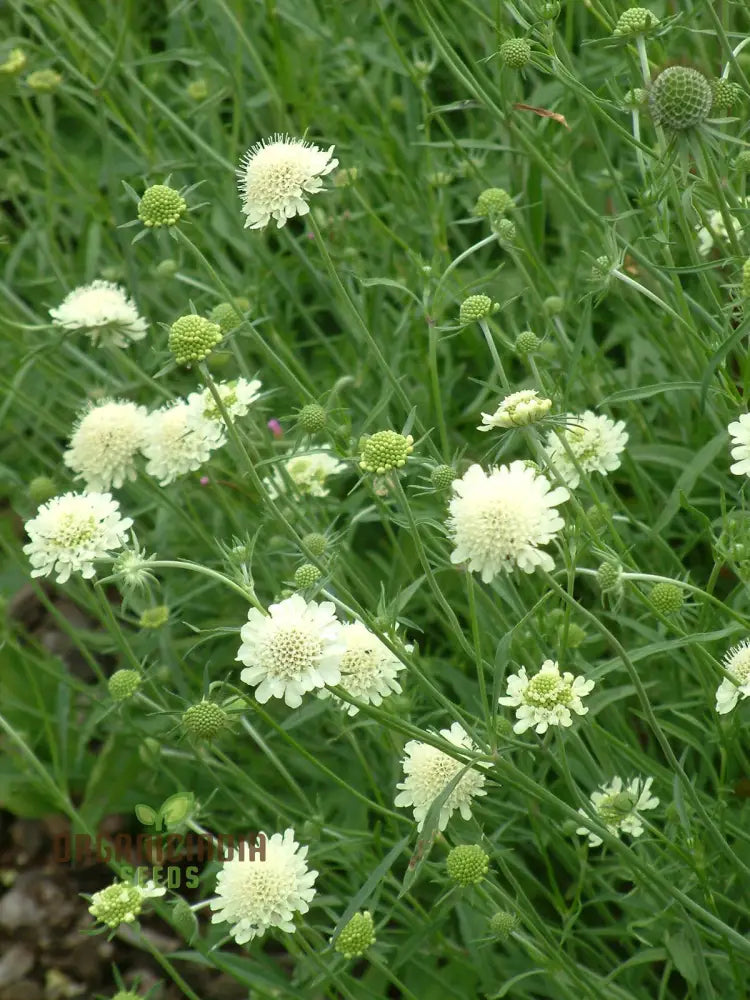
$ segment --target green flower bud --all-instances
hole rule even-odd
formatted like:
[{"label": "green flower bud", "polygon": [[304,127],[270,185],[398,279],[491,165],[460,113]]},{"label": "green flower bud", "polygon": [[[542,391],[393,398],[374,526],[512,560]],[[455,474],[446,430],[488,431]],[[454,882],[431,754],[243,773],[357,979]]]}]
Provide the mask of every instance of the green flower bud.
[{"label": "green flower bud", "polygon": [[633,7],[623,12],[620,17],[614,30],[613,34],[617,36],[623,36],[640,34],[645,32],[659,23],[658,18],[648,9],[641,7]]},{"label": "green flower bud", "polygon": [[711,86],[705,76],[696,70],[686,67],[677,66],[666,69],[653,82],[649,95],[649,104],[655,121],[672,130],[684,130],[699,124],[709,115],[712,102]]},{"label": "green flower bud", "polygon": [[178,364],[185,365],[205,359],[221,340],[221,331],[219,326],[202,317],[193,314],[189,314],[181,317],[172,324],[169,335],[168,346]]},{"label": "green flower bud", "polygon": [[491,227],[500,242],[504,244],[511,244],[515,241],[516,235],[516,225],[512,220],[505,218],[501,218],[497,219],[496,216],[490,216]]},{"label": "green flower bud", "polygon": [[520,69],[526,66],[529,62],[531,58],[531,48],[529,44],[525,39],[517,38],[513,38],[507,40],[501,44],[499,51],[500,58],[505,65],[512,69]]},{"label": "green flower bud", "polygon": [[675,584],[663,582],[658,582],[652,589],[649,596],[650,601],[656,611],[665,616],[671,615],[678,612],[682,609],[684,602],[684,594],[682,589]]},{"label": "green flower bud", "polygon": [[314,532],[305,535],[302,540],[303,543],[313,556],[319,557],[325,552],[328,543],[326,536],[320,533]]},{"label": "green flower bud", "polygon": [[365,439],[362,444],[360,466],[364,471],[381,475],[391,470],[405,466],[408,456],[413,450],[413,439],[411,435],[405,436],[391,430],[380,431]]},{"label": "green flower bud", "polygon": [[586,638],[586,633],[580,626],[573,622],[569,622],[567,632],[567,640],[564,626],[560,626],[558,633],[558,645],[566,641],[567,648],[574,649],[578,648]]},{"label": "green flower bud", "polygon": [[513,737],[513,723],[505,717],[499,716],[498,715],[495,726],[496,732],[499,738],[506,739]]},{"label": "green flower bud", "polygon": [[554,20],[559,15],[561,8],[561,4],[558,0],[554,0],[551,2],[543,3],[540,12],[540,16],[545,20]]},{"label": "green flower bud", "polygon": [[461,304],[459,312],[459,320],[462,325],[467,325],[473,322],[485,319],[497,311],[499,305],[495,303],[486,295],[480,294],[467,297]]},{"label": "green flower bud", "polygon": [[[242,317],[234,305],[228,302],[223,302],[216,305],[209,315],[210,321],[220,327],[222,334],[225,334],[236,328],[242,321]],[[247,299],[237,300],[237,305],[245,310],[250,307]]]},{"label": "green flower bud", "polygon": [[28,491],[29,499],[38,506],[48,500],[57,495],[58,489],[54,481],[49,477],[42,475],[33,478],[28,485]]},{"label": "green flower bud", "polygon": [[443,490],[448,489],[457,477],[457,474],[453,467],[448,465],[440,465],[433,468],[431,475],[431,480],[432,484],[436,490]]},{"label": "green flower bud", "polygon": [[313,403],[304,405],[296,416],[299,424],[304,431],[309,434],[313,434],[318,433],[325,428],[327,420],[327,415],[325,409],[320,405],[316,403]]},{"label": "green flower bud", "polygon": [[618,564],[609,561],[601,564],[597,572],[597,579],[602,592],[607,592],[616,589],[620,584],[621,568]]},{"label": "green flower bud", "polygon": [[192,81],[187,85],[186,90],[187,96],[192,100],[198,102],[202,101],[208,96],[209,90],[206,80],[202,78],[199,78]]},{"label": "green flower bud", "polygon": [[204,698],[199,702],[186,709],[182,716],[181,723],[188,735],[196,739],[211,741],[221,734],[228,726],[228,715],[221,706]]},{"label": "green flower bud", "polygon": [[490,921],[490,931],[504,941],[520,926],[520,920],[517,914],[506,911],[499,911],[493,915]]},{"label": "green flower bud", "polygon": [[108,687],[110,695],[115,702],[123,701],[133,696],[139,688],[142,681],[142,677],[138,671],[131,669],[120,669],[111,675],[108,681]]},{"label": "green flower bud", "polygon": [[712,96],[712,111],[721,111],[730,110],[733,106],[741,101],[745,95],[742,87],[735,83],[725,80],[715,80],[711,82]]},{"label": "green flower bud", "polygon": [[648,101],[648,92],[642,88],[634,88],[626,92],[623,97],[623,102],[625,106],[632,109],[641,107]]},{"label": "green flower bud", "polygon": [[734,161],[734,170],[740,173],[750,172],[750,149],[745,149],[740,151]]},{"label": "green flower bud", "polygon": [[160,261],[155,270],[157,275],[162,278],[172,278],[176,273],[179,266],[177,261],[171,258],[167,258],[161,261]]},{"label": "green flower bud", "polygon": [[543,303],[543,308],[546,315],[551,316],[560,314],[564,311],[565,305],[563,298],[554,295],[546,298]]},{"label": "green flower bud", "polygon": [[339,168],[335,174],[333,180],[334,187],[341,188],[352,186],[358,178],[359,174],[357,167]]},{"label": "green flower bud", "polygon": [[89,911],[95,919],[112,929],[117,928],[122,922],[131,923],[140,914],[144,897],[141,889],[134,885],[116,882],[94,894]]},{"label": "green flower bud", "polygon": [[10,75],[14,75],[22,71],[26,64],[27,60],[26,56],[23,50],[19,48],[13,48],[5,59],[0,65],[0,74]]},{"label": "green flower bud", "polygon": [[540,347],[541,341],[532,331],[524,331],[516,337],[515,348],[516,354],[525,355],[533,353]]},{"label": "green flower bud", "polygon": [[513,199],[504,189],[498,188],[490,188],[483,191],[478,197],[474,209],[474,215],[480,217],[488,216],[494,213],[499,216],[503,215],[507,210],[513,206]]},{"label": "green flower bud", "polygon": [[314,585],[321,577],[321,572],[314,564],[306,563],[297,568],[294,575],[295,586],[300,590],[308,589]]},{"label": "green flower bud", "polygon": [[52,69],[42,69],[32,73],[26,78],[26,82],[30,88],[38,93],[51,93],[58,89],[63,77]]},{"label": "green flower bud", "polygon": [[141,628],[150,629],[157,629],[164,625],[168,621],[169,615],[169,611],[167,605],[161,605],[146,609],[141,614],[139,620],[139,624]]},{"label": "green flower bud", "polygon": [[480,882],[487,873],[489,865],[489,857],[478,844],[457,846],[450,851],[447,858],[446,866],[449,877],[460,886],[465,887]]},{"label": "green flower bud", "polygon": [[187,203],[177,190],[161,183],[147,188],[138,204],[138,217],[146,227],[162,227],[175,225],[187,210]]},{"label": "green flower bud", "polygon": [[360,957],[376,942],[373,919],[370,911],[363,911],[354,915],[340,932],[334,944],[334,950],[348,959]]}]

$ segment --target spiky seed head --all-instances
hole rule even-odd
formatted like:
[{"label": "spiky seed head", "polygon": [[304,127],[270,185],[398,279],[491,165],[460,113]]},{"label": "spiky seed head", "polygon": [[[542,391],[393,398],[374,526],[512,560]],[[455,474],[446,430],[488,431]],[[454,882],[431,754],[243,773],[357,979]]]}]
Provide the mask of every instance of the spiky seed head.
[{"label": "spiky seed head", "polygon": [[41,475],[32,479],[28,485],[28,495],[30,500],[37,506],[58,495],[59,490],[54,481],[49,477]]},{"label": "spiky seed head", "polygon": [[147,188],[138,204],[138,217],[145,226],[158,228],[173,226],[180,220],[187,208],[187,203],[178,191],[165,184],[157,184]]},{"label": "spiky seed head", "polygon": [[443,490],[448,489],[457,477],[457,473],[452,466],[444,464],[434,467],[431,473],[431,480],[432,484],[436,490]]},{"label": "spiky seed head", "polygon": [[221,330],[218,324],[213,323],[207,319],[193,314],[189,314],[181,317],[172,324],[169,335],[168,346],[178,364],[185,365],[200,361],[206,358],[221,340]]},{"label": "spiky seed head", "polygon": [[209,741],[214,739],[228,727],[228,716],[224,709],[215,703],[203,698],[202,700],[186,709],[182,716],[181,722],[184,729],[188,735],[196,739],[201,739]]},{"label": "spiky seed head", "polygon": [[515,346],[516,353],[523,356],[533,353],[539,349],[541,341],[533,332],[528,330],[520,333],[516,339]]},{"label": "spiky seed head", "polygon": [[108,681],[108,687],[111,698],[115,701],[123,701],[131,697],[136,693],[140,686],[142,681],[142,677],[138,671],[131,669],[120,669],[111,675]]},{"label": "spiky seed head", "polygon": [[517,914],[506,911],[499,911],[493,915],[490,921],[490,931],[504,941],[520,926],[520,920]]},{"label": "spiky seed head", "polygon": [[480,294],[467,297],[461,304],[459,312],[459,320],[462,325],[466,325],[486,318],[493,314],[500,307],[494,303],[487,295]]},{"label": "spiky seed head", "polygon": [[311,403],[303,406],[297,415],[297,419],[300,426],[306,433],[311,434],[319,433],[325,428],[327,420],[327,415],[325,410],[319,403]]},{"label": "spiky seed head", "polygon": [[633,7],[623,12],[620,16],[613,32],[615,36],[625,36],[639,34],[645,32],[659,23],[658,18],[648,9],[641,7]]},{"label": "spiky seed head", "polygon": [[327,547],[327,539],[325,535],[321,533],[313,532],[305,535],[302,540],[303,543],[309,552],[316,557],[320,557],[325,551]]},{"label": "spiky seed head", "polygon": [[607,280],[610,274],[613,266],[611,261],[606,255],[602,255],[593,262],[591,269],[591,277],[596,280]]},{"label": "spiky seed head", "polygon": [[500,216],[513,206],[513,199],[503,188],[491,188],[484,190],[478,197],[474,209],[474,216],[484,217],[493,214]]},{"label": "spiky seed head", "polygon": [[612,561],[602,562],[597,571],[597,579],[602,593],[616,589],[620,585],[621,571],[621,567]]},{"label": "spiky seed head", "polygon": [[499,51],[500,58],[505,65],[512,69],[520,69],[526,66],[529,62],[531,58],[531,48],[529,44],[525,39],[519,38],[513,38],[507,40],[501,44]]},{"label": "spiky seed head", "polygon": [[452,881],[463,887],[478,883],[484,878],[487,873],[489,865],[489,857],[478,844],[456,846],[449,852],[446,862],[447,872]]},{"label": "spiky seed head", "polygon": [[363,911],[353,915],[340,933],[334,944],[334,950],[348,959],[359,957],[365,953],[376,941],[373,919],[370,911]]},{"label": "spiky seed head", "polygon": [[689,67],[676,66],[667,68],[654,80],[649,93],[649,103],[652,114],[656,122],[671,130],[679,131],[693,127],[705,120],[711,109],[713,97],[710,83],[703,74]]},{"label": "spiky seed head", "polygon": [[297,568],[294,575],[295,586],[300,590],[308,589],[314,585],[321,577],[321,572],[316,566],[310,563],[306,563]]},{"label": "spiky seed head", "polygon": [[744,92],[742,87],[735,83],[725,80],[715,80],[711,82],[712,96],[712,111],[725,111],[730,110],[744,98]]},{"label": "spiky seed head", "polygon": [[684,602],[684,594],[682,589],[675,584],[663,582],[656,583],[650,592],[649,599],[655,610],[665,616],[671,615],[678,612],[682,609]]},{"label": "spiky seed head", "polygon": [[365,439],[362,443],[360,466],[364,471],[381,475],[391,470],[405,466],[408,456],[413,450],[413,439],[411,435],[405,436],[391,430],[380,431]]}]

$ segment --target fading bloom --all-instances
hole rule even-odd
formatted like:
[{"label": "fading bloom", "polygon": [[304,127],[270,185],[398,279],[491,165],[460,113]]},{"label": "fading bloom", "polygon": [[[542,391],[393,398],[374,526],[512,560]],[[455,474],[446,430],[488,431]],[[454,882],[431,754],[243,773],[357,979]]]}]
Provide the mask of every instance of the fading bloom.
[{"label": "fading bloom", "polygon": [[65,464],[77,474],[76,478],[85,480],[87,489],[106,490],[112,487],[120,488],[126,480],[136,479],[135,458],[143,443],[148,411],[143,407],[128,401],[108,399],[88,408],[77,424],[71,437],[69,449],[65,451],[63,457]]},{"label": "fading bloom", "polygon": [[256,686],[255,697],[262,705],[271,698],[283,698],[289,708],[299,707],[306,692],[339,682],[341,677],[339,662],[345,647],[339,638],[340,625],[332,602],[307,602],[300,594],[295,594],[279,603],[270,605],[266,616],[254,607],[248,613],[248,618],[240,633],[242,641],[235,659],[247,665],[241,673],[241,680],[251,686]]},{"label": "fading bloom", "polygon": [[[325,485],[327,478],[345,470],[347,466],[326,450],[297,454],[286,460],[284,467],[287,475],[300,494],[321,497],[329,495],[329,490]],[[271,497],[274,498],[287,491],[287,483],[280,470],[276,469],[271,477],[264,481]]]},{"label": "fading bloom", "polygon": [[[656,808],[659,804],[659,799],[651,795],[650,790],[654,778],[635,778],[625,785],[622,779],[616,775],[609,784],[602,785],[599,791],[593,792],[590,797],[591,803],[600,821],[612,835],[619,837],[623,832],[634,838],[645,832],[640,812]],[[575,830],[577,834],[587,836],[590,847],[596,847],[603,843],[602,839],[583,825]],[[583,809],[579,809],[580,815],[587,816]]]},{"label": "fading bloom", "polygon": [[[580,483],[580,469],[585,473],[598,472],[604,475],[619,468],[621,464],[620,456],[629,440],[623,421],[615,422],[608,417],[587,411],[580,415],[568,415],[566,428],[552,431],[548,437],[545,452],[550,465],[570,488],[575,489]],[[563,440],[575,458],[577,467],[563,445]]]},{"label": "fading bloom", "polygon": [[536,390],[522,390],[509,395],[502,400],[494,414],[482,413],[482,425],[476,429],[486,432],[493,428],[507,428],[526,425],[539,420],[548,412],[552,404],[550,399],[540,397]]},{"label": "fading bloom", "polygon": [[216,889],[218,896],[210,901],[213,923],[230,923],[230,933],[238,944],[244,944],[274,927],[289,933],[296,931],[292,921],[295,913],[306,913],[315,894],[314,883],[319,872],[309,869],[306,860],[308,848],[295,842],[293,829],[289,828],[283,833],[275,833],[269,838],[262,832],[259,837],[263,850],[244,850],[240,856],[225,861],[217,876]]},{"label": "fading bloom", "polygon": [[730,470],[733,474],[750,476],[750,413],[744,413],[739,416],[738,420],[728,424],[728,431],[732,438],[731,456],[737,460],[730,466]]},{"label": "fading bloom", "polygon": [[572,726],[571,710],[582,717],[590,710],[582,704],[582,698],[589,694],[594,687],[594,682],[568,672],[561,674],[557,662],[547,659],[535,676],[528,678],[524,665],[517,674],[510,675],[507,680],[507,695],[498,699],[498,704],[516,708],[516,722],[512,730],[518,735],[533,727],[538,734],[544,734],[550,726]]},{"label": "fading bloom", "polygon": [[269,140],[264,140],[252,146],[243,157],[237,174],[243,212],[246,216],[245,228],[259,229],[266,227],[273,217],[277,222],[277,228],[284,227],[288,218],[309,213],[307,196],[323,190],[321,177],[331,172],[339,163],[332,156],[334,145],[325,150],[309,142],[277,133]]},{"label": "fading bloom", "polygon": [[120,516],[119,503],[108,493],[93,492],[80,494],[70,492],[54,498],[40,506],[35,517],[26,523],[25,528],[31,541],[23,547],[33,567],[31,577],[39,577],[57,573],[57,583],[64,584],[73,572],[80,572],[85,580],[95,575],[94,562],[110,555],[113,550],[120,549],[126,541],[127,530],[133,525],[132,518]]},{"label": "fading bloom", "polygon": [[[421,830],[430,807],[451,781],[465,768],[465,764],[429,744],[410,739],[406,744],[402,762],[405,778],[396,788],[400,790],[395,799],[395,806],[413,806],[414,818]],[[484,774],[472,767],[467,770],[444,801],[440,811],[438,830],[443,831],[456,808],[465,821],[471,818],[471,805],[473,797],[486,795]],[[453,723],[451,727],[440,731],[442,737],[456,746],[466,750],[478,751],[476,746],[459,723]],[[489,766],[488,762],[482,762],[480,766],[485,767]]]},{"label": "fading bloom", "polygon": [[[393,693],[401,693],[402,689],[396,675],[404,669],[404,665],[387,646],[362,623],[357,621],[341,625],[339,639],[345,647],[339,661],[341,675],[340,686],[351,696],[367,703],[379,706],[385,697]],[[355,706],[336,699],[351,717],[356,715],[360,710]],[[326,690],[320,692],[320,697],[328,697],[331,693]],[[413,647],[408,644],[405,648],[409,653]]]},{"label": "fading bloom", "polygon": [[489,582],[503,570],[507,572],[517,567],[530,574],[538,566],[550,571],[555,566],[552,557],[538,547],[552,540],[563,526],[563,520],[555,507],[569,498],[568,491],[562,487],[553,489],[547,478],[530,468],[521,460],[486,472],[478,465],[472,465],[463,476],[452,483],[455,496],[450,500],[448,529],[456,545],[450,559],[454,563],[468,562],[469,571],[480,573],[484,583]]},{"label": "fading bloom", "polygon": [[740,697],[745,698],[750,697],[750,640],[746,639],[728,650],[723,659],[723,666],[729,677],[724,677],[716,692],[716,711],[720,714],[728,714],[736,705]]},{"label": "fading bloom", "polygon": [[[248,381],[242,377],[232,381],[217,383],[216,388],[225,409],[232,420],[246,415],[251,405],[259,398],[261,385],[259,380]],[[208,420],[220,424],[224,431],[223,419],[210,389],[206,387],[189,395],[187,399],[188,404],[193,407],[199,421]]]},{"label": "fading bloom", "polygon": [[[699,255],[705,257],[711,252],[717,239],[727,240],[728,234],[727,228],[721,211],[716,210],[709,213],[707,225],[698,224],[695,228],[697,233],[699,242],[698,251]],[[742,229],[742,224],[736,217],[731,217],[733,230],[738,235]]]},{"label": "fading bloom", "polygon": [[201,417],[195,406],[182,399],[150,413],[145,427],[142,451],[147,460],[146,472],[158,479],[162,486],[167,485],[186,473],[199,469],[209,458],[212,451],[222,446],[224,442],[224,430],[221,424]]},{"label": "fading bloom", "polygon": [[147,323],[138,313],[136,306],[121,287],[109,281],[96,280],[90,284],[79,287],[70,292],[58,307],[49,311],[55,325],[67,330],[81,330],[87,334],[94,345],[102,346],[106,343],[118,347],[126,347],[129,341],[137,341],[146,336]]}]

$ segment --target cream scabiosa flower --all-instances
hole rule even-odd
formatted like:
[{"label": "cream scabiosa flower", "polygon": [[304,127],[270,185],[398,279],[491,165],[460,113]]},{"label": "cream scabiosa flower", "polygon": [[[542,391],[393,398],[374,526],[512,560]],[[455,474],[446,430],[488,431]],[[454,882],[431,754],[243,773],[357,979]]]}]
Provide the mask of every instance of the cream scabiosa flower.
[{"label": "cream scabiosa flower", "polygon": [[730,467],[730,471],[736,475],[750,476],[750,412],[739,415],[738,420],[728,424],[728,431],[731,436],[733,446],[731,450],[732,457],[736,460]]},{"label": "cream scabiosa flower", "polygon": [[91,492],[80,494],[70,492],[54,498],[40,506],[35,517],[26,523],[25,528],[30,540],[23,548],[33,566],[31,577],[47,576],[54,572],[58,583],[65,583],[73,572],[79,572],[87,580],[95,575],[94,562],[123,547],[128,530],[133,523],[131,518],[121,516],[118,502],[108,493]]},{"label": "cream scabiosa flower", "polygon": [[[651,794],[650,789],[654,778],[635,778],[626,785],[620,777],[616,775],[609,784],[604,784],[590,796],[592,806],[600,821],[612,835],[619,837],[623,832],[634,838],[643,834],[644,828],[640,813],[655,808],[659,805],[659,799]],[[579,835],[588,836],[589,845],[595,847],[602,845],[603,840],[583,825],[575,830]],[[579,809],[580,815],[587,816],[583,809]]]},{"label": "cream scabiosa flower", "polygon": [[[568,415],[565,429],[551,431],[547,441],[546,455],[550,465],[570,488],[575,489],[580,483],[580,470],[586,473],[595,471],[605,475],[621,466],[621,456],[629,438],[623,421],[615,422],[603,415],[598,415],[589,410],[580,415]],[[575,459],[574,463],[564,445],[563,440]]]},{"label": "cream scabiosa flower", "polygon": [[262,229],[274,218],[278,228],[283,227],[289,218],[310,212],[306,197],[323,189],[321,178],[331,172],[339,163],[332,156],[334,145],[324,150],[309,142],[277,133],[271,139],[261,141],[250,148],[243,158],[237,171],[239,192],[242,200],[242,210],[246,217],[245,228]]},{"label": "cream scabiosa flower", "polygon": [[[379,638],[358,621],[341,625],[338,639],[345,645],[339,661],[341,676],[339,684],[349,695],[369,704],[380,705],[385,697],[393,693],[400,693],[402,689],[396,676],[405,666]],[[348,715],[353,716],[360,711],[356,706],[341,702]],[[329,697],[331,693],[326,690],[320,692],[321,697]],[[407,645],[405,649],[409,653],[413,646]]]},{"label": "cream scabiosa flower", "polygon": [[563,487],[552,489],[546,477],[536,472],[522,461],[515,461],[486,473],[479,465],[472,465],[462,477],[451,484],[455,494],[449,505],[448,530],[456,545],[450,559],[454,563],[467,562],[469,571],[480,572],[483,582],[490,582],[498,573],[518,568],[530,574],[538,566],[550,571],[554,566],[552,556],[538,548],[552,540],[563,526],[563,520],[555,508],[570,497]]},{"label": "cream scabiosa flower", "polygon": [[[325,484],[328,477],[344,471],[346,466],[327,450],[318,451],[294,455],[284,463],[285,472],[299,493],[318,497],[326,497],[330,492]],[[277,468],[271,477],[264,481],[271,497],[274,498],[287,491],[287,481]]]},{"label": "cream scabiosa flower", "polygon": [[[404,780],[397,785],[398,793],[395,799],[395,806],[412,806],[415,819],[421,831],[430,806],[452,780],[465,768],[465,764],[433,746],[416,740],[406,742],[403,764]],[[484,774],[473,767],[467,770],[444,801],[440,811],[438,830],[444,830],[452,814],[458,809],[464,821],[471,819],[471,804],[474,797],[486,795]],[[451,727],[440,731],[440,735],[449,742],[465,750],[479,750],[459,723],[453,723]],[[481,766],[486,767],[489,763],[483,762]]]},{"label": "cream scabiosa flower", "polygon": [[85,480],[87,489],[102,490],[121,487],[125,481],[136,479],[135,458],[143,443],[148,411],[143,407],[128,401],[107,399],[88,409],[81,417],[72,434],[69,448],[63,455],[64,463],[77,474],[77,478]]},{"label": "cream scabiosa flower", "polygon": [[723,666],[729,677],[724,677],[716,692],[716,710],[718,714],[728,714],[736,705],[739,699],[750,697],[750,639],[746,639],[728,650],[723,659]]},{"label": "cream scabiosa flower", "polygon": [[195,406],[182,399],[149,414],[144,432],[142,451],[147,460],[146,472],[158,479],[162,486],[167,485],[186,473],[197,470],[209,459],[211,452],[225,443],[222,423],[200,417]]},{"label": "cream scabiosa flower", "polygon": [[[709,213],[707,225],[700,224],[695,227],[697,232],[699,242],[698,253],[703,257],[707,256],[713,248],[717,238],[726,240],[728,236],[728,231],[721,211],[715,210]],[[742,228],[741,222],[732,215],[731,220],[735,233],[739,233]]]},{"label": "cream scabiosa flower", "polygon": [[[244,378],[239,378],[229,382],[217,383],[216,388],[226,411],[232,420],[246,415],[250,407],[259,397],[261,385],[259,380],[250,381]],[[212,393],[208,387],[189,395],[187,401],[194,409],[199,420],[210,420],[222,424],[222,417]]]},{"label": "cream scabiosa flower", "polygon": [[507,428],[526,425],[539,420],[548,412],[552,404],[550,399],[540,397],[536,390],[522,390],[508,395],[502,401],[493,415],[482,413],[482,425],[476,429],[486,432],[494,428]]},{"label": "cream scabiosa flower", "polygon": [[124,348],[128,342],[142,339],[146,333],[146,321],[139,315],[135,305],[120,286],[104,280],[97,280],[88,285],[78,287],[69,293],[59,306],[50,310],[54,324],[68,331],[83,330],[94,343],[102,347],[105,343]]},{"label": "cream scabiosa flower", "polygon": [[210,901],[213,923],[229,922],[231,934],[238,944],[244,944],[273,927],[291,933],[296,930],[292,921],[295,913],[306,913],[315,894],[314,883],[319,872],[308,868],[306,859],[308,848],[295,841],[293,829],[289,828],[282,834],[277,832],[268,839],[262,832],[259,837],[266,841],[261,851],[245,849],[224,863],[217,876],[217,897]]},{"label": "cream scabiosa flower", "polygon": [[507,695],[498,699],[499,704],[516,708],[516,722],[512,730],[519,735],[534,727],[538,734],[544,734],[549,726],[557,725],[567,727],[572,725],[572,712],[583,716],[590,710],[582,704],[582,698],[589,694],[594,686],[594,682],[568,672],[561,674],[557,662],[546,659],[537,674],[529,678],[523,665],[518,672],[507,677]]},{"label": "cream scabiosa flower", "polygon": [[262,704],[273,698],[283,698],[288,708],[300,707],[304,693],[340,682],[340,658],[345,648],[339,637],[340,625],[332,602],[308,602],[298,593],[278,603],[270,605],[266,616],[254,607],[248,613],[248,619],[240,632],[242,642],[235,658],[247,666],[240,675],[243,682],[256,687],[255,698]]}]

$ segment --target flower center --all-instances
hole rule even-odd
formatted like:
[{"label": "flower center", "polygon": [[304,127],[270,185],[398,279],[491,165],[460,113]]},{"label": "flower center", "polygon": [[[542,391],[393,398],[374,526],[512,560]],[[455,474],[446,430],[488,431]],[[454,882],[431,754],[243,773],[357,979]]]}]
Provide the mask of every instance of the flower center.
[{"label": "flower center", "polygon": [[91,542],[97,531],[97,520],[93,514],[82,516],[78,513],[68,512],[61,515],[56,526],[55,532],[51,540],[56,545],[61,548],[72,548],[85,545]]},{"label": "flower center", "polygon": [[294,626],[279,628],[269,639],[262,650],[263,661],[269,674],[277,678],[289,679],[298,677],[313,667],[323,648],[323,642],[319,637],[305,632]]},{"label": "flower center", "polygon": [[240,888],[241,895],[245,903],[254,909],[260,906],[274,907],[289,897],[294,890],[296,885],[294,873],[286,869],[275,866],[266,862],[250,862]]},{"label": "flower center", "polygon": [[745,648],[738,653],[726,666],[728,671],[739,684],[745,684],[750,678],[750,648]]},{"label": "flower center", "polygon": [[376,677],[378,673],[378,659],[376,651],[371,648],[349,649],[343,654],[340,664],[341,673],[364,684]]},{"label": "flower center", "polygon": [[597,812],[605,824],[609,826],[616,826],[632,812],[636,803],[635,797],[630,792],[621,792],[607,796],[596,808]]},{"label": "flower center", "polygon": [[524,697],[526,702],[534,707],[551,709],[557,705],[568,705],[572,697],[572,686],[557,675],[540,673],[536,675],[529,681]]}]

